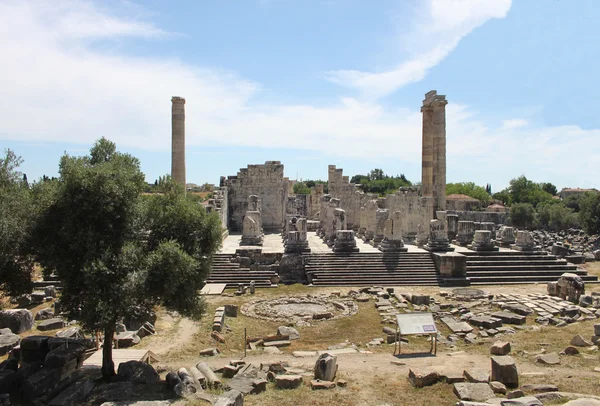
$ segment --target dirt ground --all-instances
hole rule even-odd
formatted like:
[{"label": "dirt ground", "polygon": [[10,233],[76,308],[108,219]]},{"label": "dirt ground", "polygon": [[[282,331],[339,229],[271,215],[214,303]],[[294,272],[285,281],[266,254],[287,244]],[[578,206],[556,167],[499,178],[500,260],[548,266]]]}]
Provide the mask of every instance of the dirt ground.
[{"label": "dirt ground", "polygon": [[[276,334],[278,323],[249,318],[241,314],[236,318],[227,318],[229,329],[225,334],[226,344],[217,343],[210,338],[212,315],[216,307],[226,304],[241,305],[249,300],[290,295],[319,295],[339,291],[346,293],[350,288],[316,288],[295,285],[269,289],[260,289],[255,296],[207,296],[208,314],[202,321],[196,322],[160,311],[157,326],[158,335],[144,338],[141,345],[157,354],[161,360],[156,367],[162,372],[184,366],[189,368],[202,360],[212,366],[223,366],[233,359],[240,359],[258,366],[261,362],[284,361],[292,367],[307,371],[305,382],[309,383],[316,356],[301,358],[293,357],[292,352],[298,350],[326,350],[328,346],[349,342],[370,353],[338,354],[338,378],[348,380],[348,387],[324,391],[311,391],[307,385],[295,390],[277,390],[271,385],[267,391],[259,395],[250,395],[245,398],[245,405],[283,406],[292,405],[454,405],[457,399],[452,392],[452,385],[441,383],[421,389],[414,389],[407,380],[409,369],[425,370],[432,369],[442,373],[461,373],[466,369],[490,369],[489,347],[495,339],[480,340],[481,345],[468,345],[461,342],[454,349],[440,344],[436,357],[428,354],[429,344],[424,337],[409,337],[409,344],[403,347],[403,355],[393,356],[393,344],[368,349],[365,344],[373,338],[383,337],[381,319],[372,301],[361,305],[357,314],[345,319],[324,322],[308,327],[298,327],[301,338],[277,355],[267,355],[259,351],[250,351],[244,356],[244,328],[249,337]],[[544,352],[559,352],[568,346],[572,337],[578,333],[590,340],[595,321],[584,321],[559,328],[551,326],[541,327],[540,331],[524,330],[499,338],[512,343],[512,355],[517,362],[521,383],[554,383],[561,391],[584,393],[595,395],[600,394],[600,373],[593,370],[600,366],[599,352],[582,350],[580,355],[561,357],[562,363],[557,366],[546,366],[536,362],[535,356]],[[504,293],[545,293],[545,284],[529,285],[478,287],[491,294]],[[396,291],[429,294],[443,301],[439,293],[444,290],[438,287],[399,287]],[[222,352],[218,357],[204,358],[198,357],[198,350],[215,346]],[[600,291],[600,285],[588,285],[587,292]],[[450,332],[438,321],[438,328],[445,335]],[[528,325],[535,325],[532,317],[528,317]]]}]

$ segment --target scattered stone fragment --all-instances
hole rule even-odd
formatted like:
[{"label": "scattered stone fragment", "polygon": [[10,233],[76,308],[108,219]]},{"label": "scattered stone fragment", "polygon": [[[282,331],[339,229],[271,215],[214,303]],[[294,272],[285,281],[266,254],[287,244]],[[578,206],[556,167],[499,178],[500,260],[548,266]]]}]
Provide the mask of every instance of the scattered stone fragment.
[{"label": "scattered stone fragment", "polygon": [[314,371],[314,377],[316,380],[329,381],[334,381],[337,371],[337,357],[328,353],[324,353],[319,356],[315,364]]},{"label": "scattered stone fragment", "polygon": [[550,384],[526,384],[521,386],[521,389],[525,392],[541,393],[548,392],[554,392],[558,391],[558,387],[556,385]]},{"label": "scattered stone fragment", "polygon": [[19,334],[30,330],[33,326],[33,315],[29,310],[25,309],[9,309],[7,310],[0,311],[0,328],[9,328],[15,334]]},{"label": "scattered stone fragment", "polygon": [[498,381],[503,383],[508,387],[517,387],[519,381],[518,377],[518,373],[515,361],[512,357],[508,356],[491,356],[491,367],[492,371],[491,378],[492,381]]},{"label": "scattered stone fragment", "polygon": [[560,355],[577,355],[580,353],[578,349],[576,347],[572,346],[569,346],[562,351],[561,351]]},{"label": "scattered stone fragment", "polygon": [[484,401],[494,397],[494,392],[487,383],[480,383],[465,382],[461,383],[454,383],[454,392],[458,398],[462,400],[473,401]]},{"label": "scattered stone fragment", "polygon": [[63,319],[61,318],[50,318],[52,319],[45,320],[39,323],[37,327],[38,330],[42,331],[46,331],[51,330],[60,329],[65,327],[65,323]]},{"label": "scattered stone fragment", "polygon": [[215,356],[219,354],[219,350],[216,348],[206,348],[208,349],[201,350],[199,353],[200,356]]},{"label": "scattered stone fragment", "polygon": [[486,383],[486,385],[489,381],[489,376],[488,372],[480,369],[472,369],[468,370],[464,370],[463,373],[465,377],[466,381],[473,383]]},{"label": "scattered stone fragment", "polygon": [[490,382],[490,386],[495,394],[505,394],[507,393],[507,389],[505,385],[503,383],[496,381],[492,381]]},{"label": "scattered stone fragment", "polygon": [[525,396],[525,395],[523,391],[519,389],[514,389],[516,390],[509,391],[507,394],[507,398],[510,399],[521,398]]},{"label": "scattered stone fragment", "polygon": [[432,385],[438,382],[440,378],[440,376],[437,372],[433,371],[418,371],[411,368],[409,371],[408,379],[414,387],[420,388]]},{"label": "scattered stone fragment", "polygon": [[297,388],[302,385],[303,380],[302,376],[298,375],[279,375],[275,377],[275,387],[281,389],[293,389]]},{"label": "scattered stone fragment", "polygon": [[343,379],[339,379],[337,382],[337,386],[340,387],[344,388],[347,387],[348,383],[349,382]]},{"label": "scattered stone fragment", "polygon": [[508,342],[496,341],[492,346],[490,349],[490,353],[493,355],[506,355],[510,353],[511,351],[511,344]]},{"label": "scattered stone fragment", "polygon": [[532,397],[525,397],[509,399],[501,401],[500,405],[503,406],[543,406],[543,403],[540,401],[535,397],[531,396]]},{"label": "scattered stone fragment", "polygon": [[278,327],[277,335],[282,336],[287,336],[289,340],[296,340],[300,338],[300,334],[299,333],[295,328],[286,326],[282,326]]},{"label": "scattered stone fragment", "polygon": [[335,382],[318,380],[311,380],[310,385],[312,390],[316,390],[329,389],[335,388],[336,386]]},{"label": "scattered stone fragment", "polygon": [[575,335],[572,339],[570,343],[571,345],[581,347],[589,347],[593,345],[593,343],[587,340],[580,335]]},{"label": "scattered stone fragment", "polygon": [[537,362],[540,363],[550,365],[556,365],[560,364],[560,359],[558,354],[554,352],[537,356]]}]

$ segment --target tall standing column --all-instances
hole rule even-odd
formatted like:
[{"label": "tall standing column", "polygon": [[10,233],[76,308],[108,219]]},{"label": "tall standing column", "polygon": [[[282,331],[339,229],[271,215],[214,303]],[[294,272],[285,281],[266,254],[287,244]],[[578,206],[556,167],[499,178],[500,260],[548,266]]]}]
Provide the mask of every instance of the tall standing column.
[{"label": "tall standing column", "polygon": [[171,175],[174,181],[181,184],[185,189],[186,181],[185,152],[185,99],[181,97],[172,97],[172,164]]},{"label": "tall standing column", "polygon": [[431,96],[436,94],[436,91],[431,91],[426,94],[426,97],[421,108],[422,116],[422,174],[421,191],[423,197],[432,197],[433,193],[433,154],[434,150],[433,141],[433,126],[434,116],[433,108],[429,105]]},{"label": "tall standing column", "polygon": [[434,157],[433,184],[434,212],[446,210],[446,126],[445,107],[447,103],[445,96],[436,95],[432,103],[433,109],[433,141],[434,149],[433,153]]}]

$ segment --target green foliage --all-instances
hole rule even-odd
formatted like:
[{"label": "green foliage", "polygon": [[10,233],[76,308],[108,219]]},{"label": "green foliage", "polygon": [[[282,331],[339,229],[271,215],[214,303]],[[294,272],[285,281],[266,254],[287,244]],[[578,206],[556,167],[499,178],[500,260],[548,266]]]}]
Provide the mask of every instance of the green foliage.
[{"label": "green foliage", "polygon": [[319,180],[305,180],[304,182],[308,188],[312,188],[316,186],[318,184],[323,184],[324,189],[324,193],[327,194],[328,192],[328,183],[327,181]]},{"label": "green foliage", "polygon": [[580,210],[580,200],[586,196],[583,194],[574,194],[566,197],[563,201],[566,207],[570,208],[571,209],[575,212],[579,212]]},{"label": "green foliage", "polygon": [[537,225],[538,227],[556,231],[569,229],[570,228],[574,228],[579,226],[579,219],[576,213],[571,209],[567,207],[560,201],[551,202],[541,203],[537,208]]},{"label": "green foliage", "polygon": [[512,203],[512,197],[510,193],[507,189],[502,190],[502,191],[495,193],[492,195],[493,199],[497,200],[502,201],[505,206],[510,206]]},{"label": "green foliage", "polygon": [[368,175],[356,175],[351,178],[350,183],[358,184],[365,193],[375,193],[382,195],[394,193],[401,187],[412,186],[412,183],[402,174],[398,176],[392,177],[385,174],[382,169],[372,169]]},{"label": "green foliage", "polygon": [[293,186],[293,190],[294,194],[302,194],[306,195],[310,194],[310,188],[303,182],[296,182]]},{"label": "green foliage", "polygon": [[455,194],[463,194],[469,196],[478,200],[485,206],[489,204],[491,197],[487,191],[487,189],[481,186],[476,185],[474,182],[463,182],[459,183],[450,183],[446,185],[446,195]]},{"label": "green foliage", "polygon": [[17,170],[23,161],[12,150],[8,149],[0,160],[0,290],[11,295],[21,294],[31,290],[31,274],[33,266],[33,259],[28,253],[28,244],[30,229],[36,218],[32,212],[32,203],[31,194],[27,183],[23,181],[23,175]]},{"label": "green foliage", "polygon": [[579,210],[580,221],[583,228],[588,234],[596,234],[600,233],[600,193],[594,192],[586,192],[579,201],[580,211]]},{"label": "green foliage", "polygon": [[61,301],[70,317],[77,320],[88,330],[104,330],[105,344],[102,373],[106,376],[115,374],[110,350],[115,324],[119,319],[160,304],[186,315],[199,316],[205,306],[196,293],[206,276],[212,255],[221,243],[221,228],[218,214],[207,215],[203,207],[192,199],[187,199],[182,187],[166,176],[157,183],[164,193],[145,197],[140,196],[145,184],[138,160],[130,155],[117,152],[110,141],[102,139],[95,144],[89,156],[81,157],[62,156],[60,164],[60,176],[52,193],[47,193],[51,198],[41,205],[41,217],[35,228],[36,253],[39,261],[46,269],[55,270],[63,284]]},{"label": "green foliage", "polygon": [[510,213],[511,220],[513,225],[523,227],[529,227],[534,224],[535,218],[535,210],[533,206],[529,203],[516,203],[511,206]]},{"label": "green foliage", "polygon": [[541,184],[542,190],[548,193],[553,196],[556,196],[558,193],[556,186],[551,183],[547,182]]},{"label": "green foliage", "polygon": [[543,189],[542,184],[539,184],[527,179],[527,178],[523,175],[510,181],[509,192],[511,195],[511,199],[513,203],[529,203],[535,207],[542,202],[547,202],[552,200],[552,195]]}]

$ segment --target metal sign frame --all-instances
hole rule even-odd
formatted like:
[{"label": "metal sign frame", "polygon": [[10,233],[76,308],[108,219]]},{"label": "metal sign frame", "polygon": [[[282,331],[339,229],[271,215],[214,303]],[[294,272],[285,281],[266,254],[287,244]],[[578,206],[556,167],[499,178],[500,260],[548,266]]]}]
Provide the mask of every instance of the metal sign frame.
[{"label": "metal sign frame", "polygon": [[[396,319],[397,329],[396,333],[398,338],[395,343],[394,350],[394,355],[401,353],[401,337],[404,335],[429,335],[431,339],[431,344],[430,351],[433,355],[437,355],[437,337],[438,331],[432,313],[426,312],[413,312],[411,313],[406,313],[396,314]],[[417,318],[421,317],[421,324],[412,323],[413,328],[403,332],[401,326],[406,324],[403,319]]]}]

